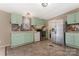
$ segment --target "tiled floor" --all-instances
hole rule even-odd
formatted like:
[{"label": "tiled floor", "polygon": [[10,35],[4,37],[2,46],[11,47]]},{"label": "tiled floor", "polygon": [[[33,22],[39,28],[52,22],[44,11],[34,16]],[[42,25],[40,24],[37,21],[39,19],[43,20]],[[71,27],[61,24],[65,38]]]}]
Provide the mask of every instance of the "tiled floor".
[{"label": "tiled floor", "polygon": [[46,41],[42,41],[30,44],[22,46],[16,48],[12,48],[8,47],[7,50],[7,56],[78,56],[79,54],[79,50],[74,48],[66,47],[62,47],[64,46],[57,45],[53,43],[48,40],[44,40]]}]

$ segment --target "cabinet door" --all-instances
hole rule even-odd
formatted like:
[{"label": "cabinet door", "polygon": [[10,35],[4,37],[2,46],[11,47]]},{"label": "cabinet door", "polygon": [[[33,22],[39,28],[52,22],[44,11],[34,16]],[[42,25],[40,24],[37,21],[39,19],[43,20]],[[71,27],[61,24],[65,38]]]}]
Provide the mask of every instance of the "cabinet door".
[{"label": "cabinet door", "polygon": [[79,23],[79,12],[77,12],[76,15],[76,23]]},{"label": "cabinet door", "polygon": [[74,38],[75,42],[75,47],[78,48],[79,48],[79,33],[75,33],[75,40]]},{"label": "cabinet door", "polygon": [[23,33],[12,33],[11,42],[11,47],[16,47],[24,44],[24,37]]},{"label": "cabinet door", "polygon": [[11,14],[11,23],[15,24],[19,24],[20,25],[22,21],[22,15],[16,13],[12,13],[14,14]]},{"label": "cabinet door", "polygon": [[73,47],[74,45],[74,38],[73,33],[66,33],[66,45],[69,46]]},{"label": "cabinet door", "polygon": [[71,24],[75,23],[75,16],[77,15],[73,14],[69,14],[71,15],[67,15],[67,24]]},{"label": "cabinet door", "polygon": [[33,41],[33,33],[31,32],[26,32],[24,35],[24,43],[29,44],[27,43],[32,43]]}]

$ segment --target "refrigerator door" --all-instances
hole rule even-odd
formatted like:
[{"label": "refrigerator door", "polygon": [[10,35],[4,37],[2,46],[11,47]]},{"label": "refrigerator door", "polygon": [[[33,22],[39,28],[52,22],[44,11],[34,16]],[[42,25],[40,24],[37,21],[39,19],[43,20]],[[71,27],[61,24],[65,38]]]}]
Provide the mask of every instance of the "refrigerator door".
[{"label": "refrigerator door", "polygon": [[55,21],[50,23],[52,23],[51,27],[52,26],[53,29],[54,27],[54,31],[51,31],[51,38],[52,42],[59,44],[65,45],[64,44],[64,29],[63,31],[64,27],[63,29],[64,24],[63,20],[56,20],[56,19],[52,21]]},{"label": "refrigerator door", "polygon": [[55,43],[56,41],[56,36],[55,32],[51,32],[51,41]]},{"label": "refrigerator door", "polygon": [[[52,29],[51,30],[51,41],[55,43],[56,41],[56,31],[55,31],[56,26],[55,21],[54,22],[50,22],[52,23],[51,26]],[[53,28],[54,30],[52,31]]]},{"label": "refrigerator door", "polygon": [[63,21],[60,21],[56,23],[56,43],[59,44],[64,44],[64,36],[63,25]]}]

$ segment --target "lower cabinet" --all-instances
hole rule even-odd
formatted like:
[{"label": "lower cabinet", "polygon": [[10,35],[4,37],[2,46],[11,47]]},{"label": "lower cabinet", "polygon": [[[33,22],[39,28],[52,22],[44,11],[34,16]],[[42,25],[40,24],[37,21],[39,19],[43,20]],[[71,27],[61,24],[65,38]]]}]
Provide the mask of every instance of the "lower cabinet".
[{"label": "lower cabinet", "polygon": [[12,32],[11,39],[11,47],[15,47],[20,46],[26,44],[34,42],[33,41],[33,32]]},{"label": "lower cabinet", "polygon": [[79,33],[76,33],[75,36],[75,47],[79,48]]},{"label": "lower cabinet", "polygon": [[66,45],[69,46],[73,47],[75,42],[74,41],[74,34],[72,33],[66,33]]},{"label": "lower cabinet", "polygon": [[79,48],[79,33],[73,32],[66,32],[66,37],[65,35],[66,39],[66,45],[71,47],[78,48]]},{"label": "lower cabinet", "polygon": [[34,41],[33,37],[34,39],[33,32],[27,32],[26,34],[25,32],[24,39],[24,43],[29,44],[27,43],[32,43]]}]

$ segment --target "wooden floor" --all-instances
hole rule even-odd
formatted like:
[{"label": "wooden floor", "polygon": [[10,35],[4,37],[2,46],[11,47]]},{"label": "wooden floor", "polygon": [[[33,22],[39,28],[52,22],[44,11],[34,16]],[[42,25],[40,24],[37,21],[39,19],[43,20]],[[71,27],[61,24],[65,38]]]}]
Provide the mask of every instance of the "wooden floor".
[{"label": "wooden floor", "polygon": [[44,40],[46,41],[42,41],[30,44],[22,46],[15,48],[13,48],[7,47],[7,56],[78,56],[79,54],[79,50],[74,48],[66,47],[62,47],[64,46],[57,45],[48,40]]}]

